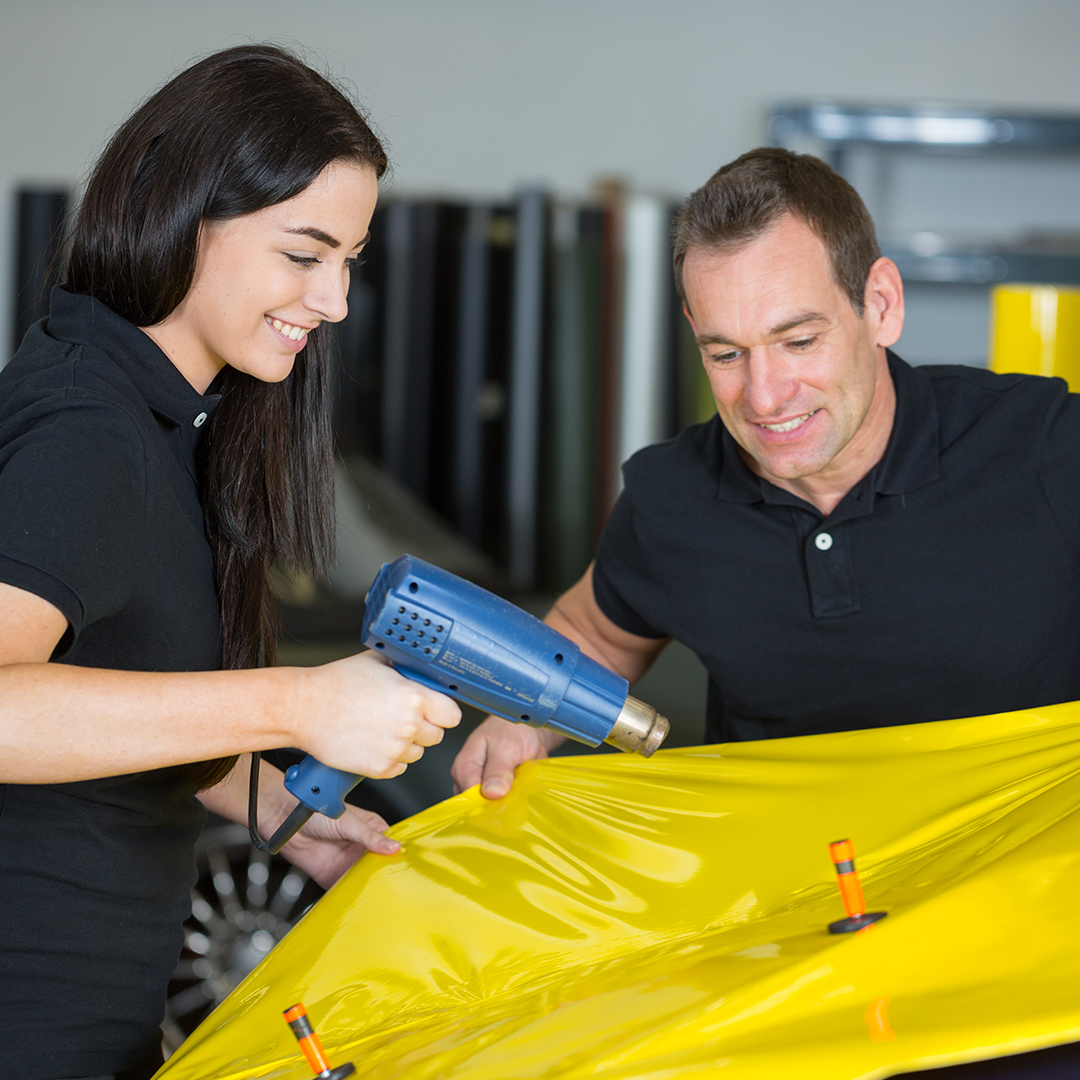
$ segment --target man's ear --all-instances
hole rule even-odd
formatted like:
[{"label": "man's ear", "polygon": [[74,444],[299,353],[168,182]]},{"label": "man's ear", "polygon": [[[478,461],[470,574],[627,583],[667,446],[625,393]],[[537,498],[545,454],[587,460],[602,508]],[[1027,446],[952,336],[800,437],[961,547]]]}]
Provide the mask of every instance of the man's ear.
[{"label": "man's ear", "polygon": [[684,299],[682,306],[682,310],[696,336],[697,332],[696,325],[685,300]]},{"label": "man's ear", "polygon": [[903,327],[905,309],[902,279],[895,263],[890,259],[881,256],[872,266],[868,275],[864,301],[865,305],[864,316],[868,323],[873,343],[878,346],[889,347],[900,338]]}]

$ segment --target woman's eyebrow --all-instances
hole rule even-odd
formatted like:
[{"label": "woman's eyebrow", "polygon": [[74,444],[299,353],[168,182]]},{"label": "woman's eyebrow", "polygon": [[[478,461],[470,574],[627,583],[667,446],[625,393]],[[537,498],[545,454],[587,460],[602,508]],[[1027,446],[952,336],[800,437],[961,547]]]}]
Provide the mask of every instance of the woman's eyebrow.
[{"label": "woman's eyebrow", "polygon": [[[341,242],[317,227],[311,226],[284,229],[285,234],[308,236],[334,249],[341,247]],[[365,245],[370,239],[370,230],[355,247],[360,247]]]},{"label": "woman's eyebrow", "polygon": [[340,241],[318,228],[313,226],[305,226],[285,229],[284,232],[294,235],[308,236],[332,248],[339,248],[341,245]]}]

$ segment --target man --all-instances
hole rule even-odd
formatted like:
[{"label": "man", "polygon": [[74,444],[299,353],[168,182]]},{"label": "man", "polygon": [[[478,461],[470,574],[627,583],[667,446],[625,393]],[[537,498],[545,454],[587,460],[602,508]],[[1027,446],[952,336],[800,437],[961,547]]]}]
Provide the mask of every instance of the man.
[{"label": "man", "polygon": [[[624,466],[625,486],[585,576],[556,602],[546,621],[633,683],[672,637],[694,650],[710,674],[705,740],[715,742],[821,733],[991,713],[1080,699],[1080,405],[1060,380],[1001,375],[963,366],[912,369],[887,350],[900,338],[904,314],[902,281],[894,263],[880,256],[870,217],[854,190],[820,160],[777,149],[758,149],[723,168],[683,206],[676,229],[674,272],[716,401],[718,417],[637,454]],[[562,739],[554,733],[489,717],[470,737],[452,768],[459,789],[480,781],[488,798],[507,793],[516,764],[545,755]]]}]

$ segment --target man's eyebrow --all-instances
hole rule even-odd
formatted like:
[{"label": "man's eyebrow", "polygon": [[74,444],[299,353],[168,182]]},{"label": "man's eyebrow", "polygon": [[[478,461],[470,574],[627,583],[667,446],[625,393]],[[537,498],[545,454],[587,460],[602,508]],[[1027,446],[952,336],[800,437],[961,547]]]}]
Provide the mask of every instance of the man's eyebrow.
[{"label": "man's eyebrow", "polygon": [[828,317],[824,314],[816,312],[804,312],[773,327],[769,336],[777,336],[802,325],[813,322],[828,322]]},{"label": "man's eyebrow", "polygon": [[[818,312],[802,312],[773,327],[769,332],[769,337],[775,337],[808,323],[817,322],[828,322],[828,316]],[[699,346],[714,345],[730,345],[734,347],[741,347],[722,334],[698,335],[695,340]]]}]

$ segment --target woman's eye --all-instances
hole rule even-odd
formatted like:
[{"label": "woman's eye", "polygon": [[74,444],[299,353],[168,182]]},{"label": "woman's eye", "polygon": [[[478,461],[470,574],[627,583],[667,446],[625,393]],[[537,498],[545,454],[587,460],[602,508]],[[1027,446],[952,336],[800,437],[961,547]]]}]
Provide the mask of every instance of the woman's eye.
[{"label": "woman's eye", "polygon": [[364,261],[358,257],[353,257],[345,259],[345,264],[348,270],[351,272],[364,264]]},{"label": "woman's eye", "polygon": [[292,263],[306,267],[318,264],[320,260],[315,255],[304,255],[287,252],[284,252],[285,255]]}]

